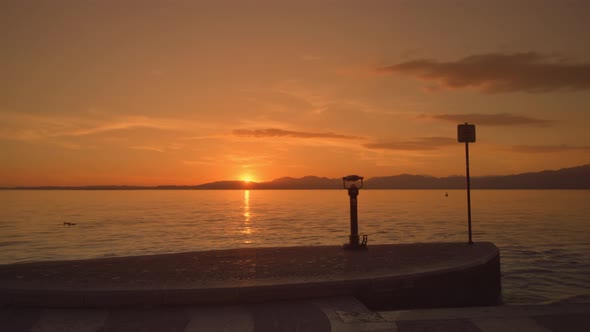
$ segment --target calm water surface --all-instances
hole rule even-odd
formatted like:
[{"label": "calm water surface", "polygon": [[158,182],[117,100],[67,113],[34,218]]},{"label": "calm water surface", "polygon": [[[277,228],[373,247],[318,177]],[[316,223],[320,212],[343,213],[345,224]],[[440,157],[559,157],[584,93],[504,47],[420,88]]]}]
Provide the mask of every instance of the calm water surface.
[{"label": "calm water surface", "polygon": [[[20,262],[104,257],[248,247],[310,245],[334,245],[348,241],[349,227],[348,197],[345,190],[219,191],[0,191],[0,264]],[[590,293],[590,191],[554,191],[472,190],[473,241],[492,241],[501,248],[504,302],[512,304],[549,302]],[[359,228],[361,233],[369,235],[369,243],[398,243],[467,241],[466,195],[464,191],[451,191],[427,190],[362,190],[359,196]],[[76,222],[76,226],[64,228],[63,221]]]}]

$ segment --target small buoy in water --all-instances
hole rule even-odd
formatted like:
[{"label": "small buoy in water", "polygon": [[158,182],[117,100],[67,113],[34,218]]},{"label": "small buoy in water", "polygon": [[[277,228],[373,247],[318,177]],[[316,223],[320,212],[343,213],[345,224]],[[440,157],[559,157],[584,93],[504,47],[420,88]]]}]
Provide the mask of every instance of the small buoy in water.
[{"label": "small buoy in water", "polygon": [[446,192],[445,195],[445,197],[448,197],[448,192]]}]

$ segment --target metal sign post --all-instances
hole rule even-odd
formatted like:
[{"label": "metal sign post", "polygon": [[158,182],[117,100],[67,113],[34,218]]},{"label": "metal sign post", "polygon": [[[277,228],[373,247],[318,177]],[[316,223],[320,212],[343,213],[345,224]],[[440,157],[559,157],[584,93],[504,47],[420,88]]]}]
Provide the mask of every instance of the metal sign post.
[{"label": "metal sign post", "polygon": [[469,142],[476,142],[475,125],[470,124],[466,123],[458,126],[458,142],[465,142],[466,166],[467,194],[468,220],[468,232],[469,240],[468,244],[473,245],[472,238],[471,215],[470,189],[470,184],[469,161]]}]

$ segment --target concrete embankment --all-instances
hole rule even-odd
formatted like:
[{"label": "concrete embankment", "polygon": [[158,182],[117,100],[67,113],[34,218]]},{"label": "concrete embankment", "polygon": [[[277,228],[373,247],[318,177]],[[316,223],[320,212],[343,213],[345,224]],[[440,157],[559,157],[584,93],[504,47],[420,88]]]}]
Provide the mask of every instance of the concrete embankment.
[{"label": "concrete embankment", "polygon": [[488,305],[497,304],[501,291],[499,250],[493,243],[482,242],[469,245],[462,243],[438,243],[374,245],[363,251],[347,251],[338,246],[286,247],[282,248],[253,248],[72,261],[46,262],[0,265],[0,304],[7,306],[22,306],[88,308],[132,306],[201,305],[235,304],[341,296],[354,296],[373,309],[382,309]]}]

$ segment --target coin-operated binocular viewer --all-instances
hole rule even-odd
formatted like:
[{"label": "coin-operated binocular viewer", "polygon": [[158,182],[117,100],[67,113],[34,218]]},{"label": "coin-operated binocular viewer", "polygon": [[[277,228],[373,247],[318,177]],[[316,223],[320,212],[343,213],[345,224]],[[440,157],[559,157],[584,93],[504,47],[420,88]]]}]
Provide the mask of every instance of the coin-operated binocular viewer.
[{"label": "coin-operated binocular viewer", "polygon": [[343,180],[343,185],[345,189],[348,189],[348,194],[350,198],[350,230],[349,243],[344,245],[344,248],[353,250],[366,249],[367,247],[367,235],[363,235],[363,239],[362,243],[360,243],[358,231],[357,199],[359,192],[363,185],[363,177],[356,175],[350,175],[342,178]]}]

